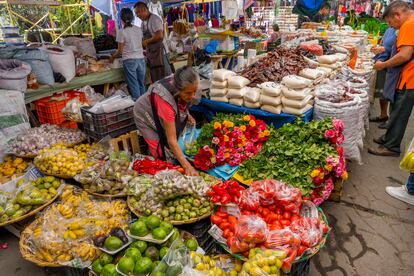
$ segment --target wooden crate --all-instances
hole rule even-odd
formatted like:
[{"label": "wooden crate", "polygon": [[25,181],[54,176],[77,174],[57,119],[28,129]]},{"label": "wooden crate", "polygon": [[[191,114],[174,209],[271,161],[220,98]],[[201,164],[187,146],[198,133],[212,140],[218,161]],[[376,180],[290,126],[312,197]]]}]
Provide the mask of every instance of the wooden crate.
[{"label": "wooden crate", "polygon": [[334,185],[334,188],[330,195],[328,199],[330,201],[336,202],[340,202],[343,190],[343,181],[336,181]]},{"label": "wooden crate", "polygon": [[111,145],[114,151],[116,152],[123,151],[127,151],[132,154],[141,153],[139,139],[139,134],[137,130],[133,131],[130,131],[132,132],[120,136],[116,138],[111,139]]}]

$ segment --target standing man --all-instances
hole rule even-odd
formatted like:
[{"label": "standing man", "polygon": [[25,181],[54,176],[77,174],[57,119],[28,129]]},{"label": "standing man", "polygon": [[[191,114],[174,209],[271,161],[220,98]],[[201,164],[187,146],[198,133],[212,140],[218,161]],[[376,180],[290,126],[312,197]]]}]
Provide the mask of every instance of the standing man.
[{"label": "standing man", "polygon": [[149,66],[152,83],[162,79],[172,73],[168,57],[168,55],[164,33],[164,25],[161,17],[150,12],[146,3],[142,2],[138,2],[134,5],[135,13],[142,21],[143,38],[144,38],[142,45],[146,50],[146,54],[147,62]]},{"label": "standing man", "polygon": [[400,156],[400,145],[414,105],[414,61],[413,57],[414,51],[414,12],[411,8],[410,4],[403,1],[398,0],[391,3],[384,12],[384,18],[387,18],[389,25],[395,29],[399,29],[396,45],[398,53],[388,60],[383,62],[378,60],[374,66],[376,70],[381,70],[396,67],[403,64],[403,66],[397,86],[397,90],[395,94],[395,99],[390,116],[387,130],[385,135],[379,138],[375,138],[374,142],[380,145],[376,148],[369,148],[368,152],[375,155],[386,156]]},{"label": "standing man", "polygon": [[321,23],[328,21],[328,19],[330,12],[331,7],[329,3],[327,2],[325,2],[321,7],[319,11],[312,17],[312,22]]}]

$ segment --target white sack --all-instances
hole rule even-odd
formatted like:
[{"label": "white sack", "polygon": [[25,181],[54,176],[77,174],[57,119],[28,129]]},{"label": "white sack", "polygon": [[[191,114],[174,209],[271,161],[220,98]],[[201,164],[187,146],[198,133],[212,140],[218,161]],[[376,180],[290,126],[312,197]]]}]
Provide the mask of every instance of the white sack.
[{"label": "white sack", "polygon": [[312,83],[312,81],[302,77],[295,75],[288,75],[290,76],[286,76],[282,79],[282,83],[289,88],[294,89],[303,89],[301,88],[309,87]]},{"label": "white sack", "polygon": [[312,105],[306,105],[305,107],[301,108],[300,109],[286,106],[282,106],[284,107],[282,109],[284,113],[286,113],[294,115],[301,115],[308,111],[308,110],[312,108]]},{"label": "white sack", "polygon": [[243,87],[245,88],[237,89],[228,89],[228,92],[227,97],[230,98],[243,98],[243,97],[247,92],[250,89],[247,87]]},{"label": "white sack", "polygon": [[[308,95],[308,96],[301,100],[297,100],[291,99],[284,97],[281,99],[283,106],[295,108],[300,109],[304,107],[309,104],[313,97],[312,95]],[[313,102],[312,103],[313,105]]]},{"label": "white sack", "polygon": [[260,100],[261,90],[260,88],[251,88],[244,94],[243,98],[247,101],[254,103],[258,102]]},{"label": "white sack", "polygon": [[260,97],[260,101],[262,105],[277,106],[281,104],[281,98],[280,96],[276,97],[272,97],[265,95],[262,94]]},{"label": "white sack", "polygon": [[67,47],[61,47],[54,45],[46,45],[41,47],[48,53],[50,63],[54,72],[62,74],[66,78],[66,82],[70,82],[74,78],[76,74],[75,58],[72,50]]},{"label": "white sack", "polygon": [[271,96],[276,97],[280,95],[282,89],[282,85],[274,82],[266,82],[259,85],[257,86],[260,87],[262,90],[262,94],[269,96]]},{"label": "white sack", "polygon": [[261,105],[259,101],[254,103],[253,102],[245,101],[244,102],[244,106],[248,107],[249,108],[260,108]]},{"label": "white sack", "polygon": [[299,89],[290,89],[286,87],[283,87],[282,90],[282,95],[287,98],[292,99],[299,99],[299,100],[303,99],[309,95],[313,95],[312,91],[313,90],[309,88]]},{"label": "white sack", "polygon": [[231,88],[235,89],[242,88],[250,84],[250,80],[244,77],[240,76],[233,76],[229,78],[228,79],[228,87]]},{"label": "white sack", "polygon": [[224,96],[222,97],[210,97],[210,98],[212,101],[225,102],[227,103],[228,102],[228,98]]},{"label": "white sack", "polygon": [[227,80],[229,77],[237,75],[236,74],[236,73],[232,71],[224,69],[213,70],[213,80],[216,81],[222,82]]},{"label": "white sack", "polygon": [[282,110],[282,105],[275,106],[269,105],[262,105],[260,108],[263,110],[276,114],[280,114]]},{"label": "white sack", "polygon": [[239,106],[242,106],[244,102],[243,98],[231,98],[233,99],[229,99],[229,103]]},{"label": "white sack", "polygon": [[212,87],[219,88],[226,88],[227,86],[227,80],[223,81],[217,81],[213,80],[212,83]]},{"label": "white sack", "polygon": [[213,97],[222,97],[227,95],[227,89],[223,88],[225,89],[210,89],[210,96]]}]

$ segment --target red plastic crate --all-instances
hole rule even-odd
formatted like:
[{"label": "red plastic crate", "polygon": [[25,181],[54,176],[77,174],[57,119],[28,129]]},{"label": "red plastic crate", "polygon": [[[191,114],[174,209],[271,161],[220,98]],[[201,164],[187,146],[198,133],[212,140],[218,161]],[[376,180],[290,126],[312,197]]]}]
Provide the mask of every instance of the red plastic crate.
[{"label": "red plastic crate", "polygon": [[51,124],[61,124],[66,120],[61,110],[66,106],[67,102],[77,97],[79,97],[80,102],[86,102],[86,97],[84,92],[74,91],[65,91],[65,92],[53,95],[53,96],[46,97],[35,102],[35,108],[37,112],[39,118],[39,122],[42,124],[48,123]]},{"label": "red plastic crate", "polygon": [[66,128],[77,129],[78,127],[77,123],[72,121],[66,121],[60,124],[57,125],[62,128]]}]

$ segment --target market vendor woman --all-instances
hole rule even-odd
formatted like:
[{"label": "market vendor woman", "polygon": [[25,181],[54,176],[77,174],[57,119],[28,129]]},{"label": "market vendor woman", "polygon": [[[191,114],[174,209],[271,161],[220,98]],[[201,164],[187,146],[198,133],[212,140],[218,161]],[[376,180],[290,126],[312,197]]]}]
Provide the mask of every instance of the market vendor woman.
[{"label": "market vendor woman", "polygon": [[163,160],[175,158],[185,170],[187,175],[199,175],[194,168],[186,159],[178,144],[178,139],[187,124],[195,124],[195,120],[189,113],[189,104],[194,98],[198,89],[199,79],[198,73],[191,66],[184,66],[178,70],[172,75],[154,83],[149,87],[147,92],[143,96],[139,98],[134,107],[134,116],[137,127],[141,134],[149,145],[150,153],[155,157]]}]

